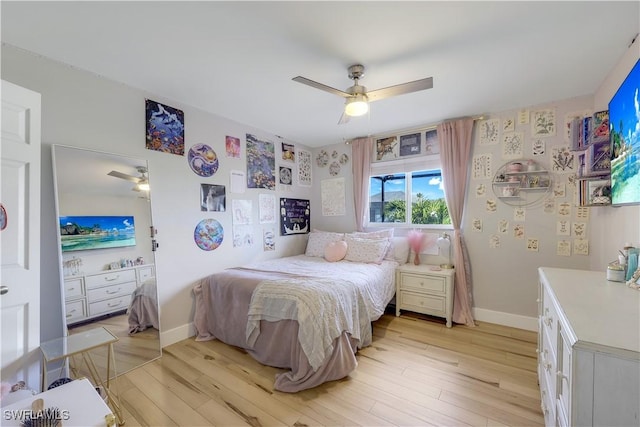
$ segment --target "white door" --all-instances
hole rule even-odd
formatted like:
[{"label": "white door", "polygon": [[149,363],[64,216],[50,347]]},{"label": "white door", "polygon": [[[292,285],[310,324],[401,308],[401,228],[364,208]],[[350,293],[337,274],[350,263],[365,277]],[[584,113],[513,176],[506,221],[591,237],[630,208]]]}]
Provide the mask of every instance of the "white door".
[{"label": "white door", "polygon": [[1,87],[0,188],[0,271],[1,301],[0,318],[1,342],[1,380],[13,383],[23,379],[31,389],[40,390],[40,272],[40,204],[41,138],[40,134],[41,116],[41,98],[39,94],[2,80]]}]

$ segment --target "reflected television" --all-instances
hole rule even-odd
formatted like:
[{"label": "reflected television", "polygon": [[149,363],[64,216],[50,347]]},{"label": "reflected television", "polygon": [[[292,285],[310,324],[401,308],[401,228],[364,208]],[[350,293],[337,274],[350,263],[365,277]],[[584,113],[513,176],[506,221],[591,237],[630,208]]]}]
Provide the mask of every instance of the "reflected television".
[{"label": "reflected television", "polygon": [[640,204],[640,71],[640,59],[639,59],[621,85],[609,103],[609,112],[611,155],[611,203],[618,206],[625,205]]},{"label": "reflected television", "polygon": [[134,216],[64,216],[59,218],[59,224],[62,252],[125,247],[136,245]]}]

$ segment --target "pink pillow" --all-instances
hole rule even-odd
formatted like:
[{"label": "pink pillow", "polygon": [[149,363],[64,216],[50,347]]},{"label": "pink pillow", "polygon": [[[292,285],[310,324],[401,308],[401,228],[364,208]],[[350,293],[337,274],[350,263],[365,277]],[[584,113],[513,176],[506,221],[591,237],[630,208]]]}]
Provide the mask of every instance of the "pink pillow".
[{"label": "pink pillow", "polygon": [[325,247],[324,253],[324,257],[327,261],[332,262],[336,262],[342,260],[345,256],[347,252],[347,244],[344,240],[329,242]]}]

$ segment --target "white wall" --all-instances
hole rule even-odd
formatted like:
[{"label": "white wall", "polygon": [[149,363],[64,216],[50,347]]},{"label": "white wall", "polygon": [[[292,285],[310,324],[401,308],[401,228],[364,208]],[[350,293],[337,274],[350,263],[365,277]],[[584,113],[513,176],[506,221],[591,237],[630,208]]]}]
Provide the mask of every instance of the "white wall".
[{"label": "white wall", "polygon": [[[146,159],[149,163],[152,215],[160,247],[155,256],[161,314],[161,339],[163,346],[188,336],[193,315],[192,287],[199,279],[224,268],[247,263],[251,261],[295,254],[304,251],[306,235],[277,237],[275,252],[262,252],[262,226],[258,222],[258,194],[265,193],[288,197],[310,198],[310,189],[294,185],[288,192],[251,189],[242,194],[229,195],[229,170],[246,170],[245,149],[240,159],[225,158],[224,141],[227,134],[244,140],[247,132],[276,143],[276,154],[280,153],[279,139],[274,135],[129,87],[7,45],[2,45],[2,78],[42,94],[42,204],[41,211],[42,233],[41,294],[43,301],[52,301],[41,314],[41,340],[62,336],[62,317],[57,244],[57,222],[54,205],[51,159],[51,144],[60,144]],[[145,149],[145,97],[182,109],[185,114],[185,150],[196,143],[206,143],[213,147],[220,159],[220,169],[211,178],[202,178],[191,171],[185,156],[172,155]],[[227,185],[227,205],[234,198],[252,200],[256,244],[251,247],[234,248],[231,239],[231,214],[223,212],[200,212],[200,183]],[[204,218],[215,218],[224,226],[226,236],[221,246],[213,251],[203,251],[195,245],[193,235],[195,226]],[[305,149],[294,141],[284,141]]]},{"label": "white wall", "polygon": [[[601,209],[594,213],[593,228],[592,232],[593,252],[591,259],[590,268],[594,270],[604,270],[609,262],[616,259],[618,252],[626,242],[630,242],[640,247],[640,206],[623,206]],[[640,41],[637,37],[635,41],[604,81],[594,96],[594,105],[597,110],[606,110],[609,102],[622,82],[640,57]]]}]

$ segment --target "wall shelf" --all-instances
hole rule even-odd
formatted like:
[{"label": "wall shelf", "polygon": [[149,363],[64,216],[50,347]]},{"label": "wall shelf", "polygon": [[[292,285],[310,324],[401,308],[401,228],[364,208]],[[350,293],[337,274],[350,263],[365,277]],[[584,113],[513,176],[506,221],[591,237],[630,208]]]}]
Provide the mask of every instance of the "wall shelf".
[{"label": "wall shelf", "polygon": [[551,189],[551,179],[549,171],[541,167],[539,163],[532,159],[520,159],[508,162],[502,165],[498,170],[492,181],[492,188],[495,196],[506,204],[514,206],[528,206],[537,203],[542,200]]}]

